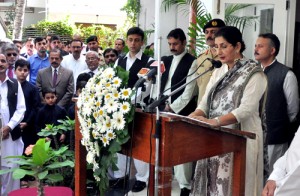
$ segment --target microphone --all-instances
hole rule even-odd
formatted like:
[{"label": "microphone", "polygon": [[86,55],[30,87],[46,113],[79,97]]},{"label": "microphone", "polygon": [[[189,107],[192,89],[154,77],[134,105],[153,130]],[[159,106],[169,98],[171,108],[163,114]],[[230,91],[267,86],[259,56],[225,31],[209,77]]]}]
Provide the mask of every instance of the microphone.
[{"label": "microphone", "polygon": [[212,58],[207,58],[207,60],[209,60],[215,69],[216,68],[220,68],[222,66],[222,62],[218,60],[210,59]]},{"label": "microphone", "polygon": [[[199,68],[204,62],[204,61],[209,60],[212,64],[212,66],[208,69],[199,75],[194,78],[190,81],[183,84],[179,87],[173,91],[168,95],[165,95],[163,94],[153,102],[144,109],[144,112],[154,112],[154,110],[157,106],[158,107],[164,103],[167,99],[175,94],[184,88],[193,81],[204,75],[210,71],[211,71],[215,68],[219,68],[222,66],[222,62],[221,61],[208,58],[207,58],[200,64],[201,65],[197,67]],[[190,76],[196,72],[196,71],[191,74],[185,77],[185,78],[189,76]],[[183,81],[180,81],[180,82],[174,85],[174,86],[179,84]],[[166,91],[165,89],[164,93]]]},{"label": "microphone", "polygon": [[[138,75],[139,79],[135,84],[134,87],[137,88],[143,83],[147,80],[150,80],[155,77],[156,74],[157,76],[157,69],[158,63],[159,62],[155,61],[150,65],[150,69],[148,68],[143,68],[139,71],[137,75]],[[165,72],[165,66],[163,62],[161,62],[161,74]]]}]

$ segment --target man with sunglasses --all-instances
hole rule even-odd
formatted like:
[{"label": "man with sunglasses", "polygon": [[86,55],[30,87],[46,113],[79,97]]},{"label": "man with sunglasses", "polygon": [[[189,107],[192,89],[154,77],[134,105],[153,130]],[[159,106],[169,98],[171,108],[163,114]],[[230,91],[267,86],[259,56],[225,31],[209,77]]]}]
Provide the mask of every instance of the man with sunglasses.
[{"label": "man with sunglasses", "polygon": [[14,72],[14,67],[15,63],[19,58],[19,54],[18,49],[14,44],[10,43],[6,43],[2,49],[3,54],[7,57],[6,58],[8,64],[8,68],[6,72],[7,76],[10,78],[16,78],[16,76]]}]

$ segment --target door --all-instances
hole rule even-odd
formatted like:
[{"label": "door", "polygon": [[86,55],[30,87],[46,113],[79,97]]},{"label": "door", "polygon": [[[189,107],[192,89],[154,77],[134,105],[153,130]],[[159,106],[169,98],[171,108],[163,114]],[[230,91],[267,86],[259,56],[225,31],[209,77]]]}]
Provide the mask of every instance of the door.
[{"label": "door", "polygon": [[253,4],[246,8],[240,10],[233,15],[242,16],[256,16],[257,18],[256,22],[246,27],[243,31],[243,38],[246,45],[246,49],[244,55],[248,58],[254,59],[254,46],[257,38],[260,33],[265,33],[269,32],[277,35],[280,41],[281,45],[279,53],[277,59],[281,62],[286,64],[287,66],[292,67],[293,65],[293,55],[294,39],[295,17],[296,0],[231,0],[215,0],[213,11],[213,16],[220,18],[225,18],[225,8],[232,4]]}]

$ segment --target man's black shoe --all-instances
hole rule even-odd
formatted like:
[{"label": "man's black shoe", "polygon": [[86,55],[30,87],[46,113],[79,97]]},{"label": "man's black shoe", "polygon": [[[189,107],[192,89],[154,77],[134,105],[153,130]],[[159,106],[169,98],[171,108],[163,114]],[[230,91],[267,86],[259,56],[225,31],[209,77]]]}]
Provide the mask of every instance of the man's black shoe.
[{"label": "man's black shoe", "polygon": [[129,177],[127,174],[126,176],[122,178],[118,178],[113,180],[109,180],[109,187],[113,189],[118,189],[127,188],[127,186],[129,182]]},{"label": "man's black shoe", "polygon": [[139,192],[143,190],[146,186],[146,182],[144,182],[136,180],[135,183],[132,188],[132,192]]},{"label": "man's black shoe", "polygon": [[186,188],[182,188],[181,191],[180,196],[189,196],[190,194],[190,190]]}]

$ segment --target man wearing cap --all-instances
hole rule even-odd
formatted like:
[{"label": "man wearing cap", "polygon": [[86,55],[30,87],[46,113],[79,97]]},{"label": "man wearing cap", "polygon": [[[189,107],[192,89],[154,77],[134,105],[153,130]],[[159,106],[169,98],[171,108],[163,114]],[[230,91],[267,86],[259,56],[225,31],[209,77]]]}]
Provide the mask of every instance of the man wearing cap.
[{"label": "man wearing cap", "polygon": [[102,52],[100,50],[98,38],[96,35],[91,35],[93,36],[88,37],[86,42],[87,44],[87,51],[94,51],[98,52],[98,53],[100,57],[100,65],[105,65],[105,63]]},{"label": "man wearing cap", "polygon": [[[197,70],[198,75],[202,74],[204,72],[209,69],[212,65],[210,61],[206,60],[208,58],[213,59],[217,59],[218,61],[218,57],[217,52],[214,47],[215,46],[214,37],[215,33],[220,29],[218,28],[225,26],[225,23],[220,19],[212,19],[204,26],[203,31],[205,35],[206,45],[207,43],[208,47],[205,51],[200,54],[197,60],[197,66],[199,67]],[[197,79],[198,91],[198,102],[199,104],[203,96],[208,82],[211,76],[212,72],[213,71],[210,71]],[[202,65],[201,66],[201,67],[198,66]]]}]

